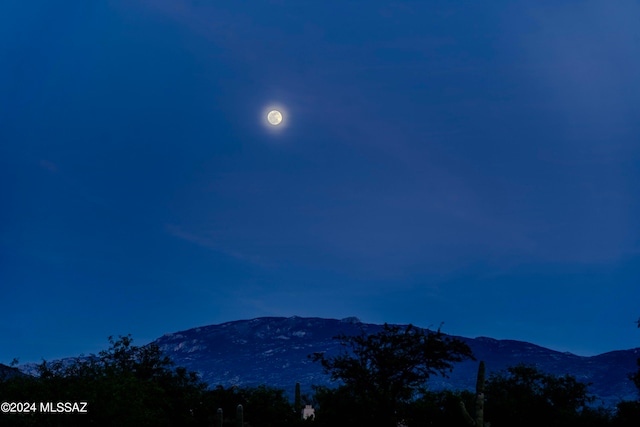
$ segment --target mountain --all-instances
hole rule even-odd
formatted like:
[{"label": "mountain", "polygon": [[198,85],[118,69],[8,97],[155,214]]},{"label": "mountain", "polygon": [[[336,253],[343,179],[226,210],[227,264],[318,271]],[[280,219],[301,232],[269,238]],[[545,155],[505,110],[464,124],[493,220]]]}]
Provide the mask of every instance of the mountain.
[{"label": "mountain", "polygon": [[6,379],[10,379],[16,377],[25,376],[25,374],[19,370],[19,368],[8,366],[0,363],[0,381]]},{"label": "mountain", "polygon": [[[337,353],[341,347],[333,337],[339,334],[354,335],[362,333],[375,333],[381,330],[381,325],[361,323],[357,318],[347,318],[342,320],[298,317],[282,318],[268,317],[201,327],[165,335],[154,342],[179,365],[200,373],[203,379],[210,385],[254,385],[265,384],[292,391],[296,382],[300,382],[302,390],[310,391],[312,384],[334,386],[318,363],[313,363],[307,356],[315,352]],[[552,350],[524,342],[509,340],[498,340],[484,337],[472,338],[456,337],[468,344],[477,359],[485,361],[488,374],[522,363],[535,366],[545,372],[557,375],[570,374],[580,381],[592,384],[590,390],[604,406],[613,406],[621,400],[637,399],[637,390],[627,376],[637,370],[636,361],[640,355],[640,348],[612,352],[590,357],[584,357]],[[433,377],[429,384],[432,389],[474,389],[478,362],[468,361],[457,364],[448,378]]]},{"label": "mountain", "polygon": [[[200,327],[165,335],[153,342],[178,365],[199,373],[202,379],[211,386],[255,386],[263,384],[283,389],[292,395],[297,381],[303,392],[311,392],[311,385],[335,386],[319,364],[311,361],[307,356],[315,352],[325,352],[329,355],[339,353],[341,345],[332,338],[338,334],[355,335],[362,333],[376,333],[382,329],[382,325],[362,323],[355,317],[343,319],[265,317]],[[529,343],[511,340],[500,340],[484,337],[473,338],[457,337],[469,346],[478,360],[485,360],[488,375],[522,363],[535,366],[544,372],[556,375],[568,374],[585,383],[592,383],[589,390],[597,399],[595,403],[611,407],[623,400],[637,399],[637,390],[627,376],[637,370],[636,361],[640,356],[640,348],[610,352],[595,356],[587,357],[555,351]],[[467,361],[456,364],[448,378],[432,377],[429,383],[431,389],[474,390],[478,361]],[[23,372],[33,373],[35,364],[20,366]]]}]

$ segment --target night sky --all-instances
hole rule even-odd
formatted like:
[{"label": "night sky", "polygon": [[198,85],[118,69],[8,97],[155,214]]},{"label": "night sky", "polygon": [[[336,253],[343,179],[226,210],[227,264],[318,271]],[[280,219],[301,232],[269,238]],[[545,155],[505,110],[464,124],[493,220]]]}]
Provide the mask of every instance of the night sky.
[{"label": "night sky", "polygon": [[[107,336],[132,334],[135,344],[145,344],[164,334],[204,325],[265,316],[358,317],[366,323],[409,323],[463,336],[521,340],[585,356],[640,346],[640,334],[634,322],[640,317],[640,4],[636,1],[565,1],[220,1],[176,0],[47,1],[3,0],[0,4],[0,362],[7,364],[16,356],[21,363],[96,352],[108,346]],[[266,112],[275,106],[283,112],[284,122],[277,128],[266,123]]]}]

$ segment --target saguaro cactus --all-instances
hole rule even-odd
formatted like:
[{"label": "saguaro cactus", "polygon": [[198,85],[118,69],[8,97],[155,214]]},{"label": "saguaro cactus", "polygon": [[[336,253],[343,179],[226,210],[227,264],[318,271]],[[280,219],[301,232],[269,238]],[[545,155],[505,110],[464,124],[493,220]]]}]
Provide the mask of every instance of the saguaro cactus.
[{"label": "saguaro cactus", "polygon": [[239,427],[243,427],[243,407],[240,403],[237,407],[236,412],[236,426]]},{"label": "saguaro cactus", "polygon": [[217,411],[216,419],[216,423],[217,427],[222,427],[223,425],[223,412],[222,408],[218,408]]},{"label": "saguaro cactus", "polygon": [[480,361],[477,377],[476,388],[475,413],[475,419],[471,417],[462,401],[460,403],[463,415],[468,424],[473,427],[490,427],[490,423],[484,421],[484,396],[485,374],[485,366],[484,361]]},{"label": "saguaro cactus", "polygon": [[297,382],[295,386],[295,392],[294,411],[296,412],[297,416],[302,417],[302,407],[301,398],[300,383]]}]

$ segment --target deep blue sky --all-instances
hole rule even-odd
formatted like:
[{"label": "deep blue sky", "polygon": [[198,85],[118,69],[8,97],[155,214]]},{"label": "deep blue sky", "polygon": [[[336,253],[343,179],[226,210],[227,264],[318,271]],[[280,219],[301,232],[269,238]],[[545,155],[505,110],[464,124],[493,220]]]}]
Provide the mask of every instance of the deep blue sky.
[{"label": "deep blue sky", "polygon": [[[583,355],[640,346],[640,334],[633,323],[640,315],[640,84],[640,5],[633,1],[506,1],[326,2],[297,0],[212,2],[192,0],[32,1],[4,0],[0,6],[0,363],[25,362],[95,352],[107,346],[107,336],[130,334],[139,345],[167,333],[207,324],[264,316],[360,317],[363,321],[442,326],[446,333],[522,340]],[[265,124],[265,108],[276,105],[284,109],[286,125],[276,131]]]}]

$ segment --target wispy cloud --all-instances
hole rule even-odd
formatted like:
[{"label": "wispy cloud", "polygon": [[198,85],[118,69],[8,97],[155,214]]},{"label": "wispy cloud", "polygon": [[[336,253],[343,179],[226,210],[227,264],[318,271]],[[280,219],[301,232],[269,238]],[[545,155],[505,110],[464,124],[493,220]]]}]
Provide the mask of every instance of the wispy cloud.
[{"label": "wispy cloud", "polygon": [[237,259],[265,267],[269,265],[262,257],[253,255],[248,255],[235,250],[223,247],[223,245],[212,237],[207,235],[207,233],[186,231],[182,226],[171,224],[165,224],[164,228],[166,233],[174,237],[215,251]]}]

